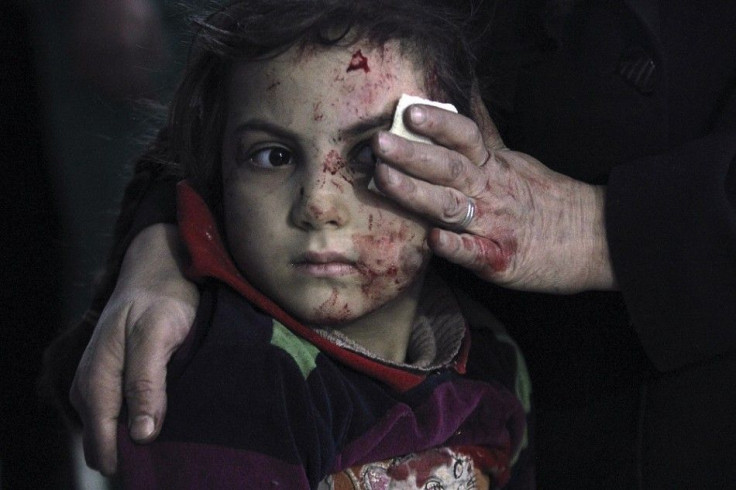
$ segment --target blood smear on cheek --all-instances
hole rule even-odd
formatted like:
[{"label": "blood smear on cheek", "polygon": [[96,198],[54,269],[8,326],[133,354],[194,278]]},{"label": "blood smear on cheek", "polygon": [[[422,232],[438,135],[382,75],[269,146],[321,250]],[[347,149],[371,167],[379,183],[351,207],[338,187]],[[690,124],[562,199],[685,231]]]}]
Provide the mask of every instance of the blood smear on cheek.
[{"label": "blood smear on cheek", "polygon": [[360,273],[364,276],[363,292],[369,300],[377,300],[386,295],[398,292],[409,286],[423,262],[422,248],[407,243],[410,239],[408,227],[402,223],[400,231],[381,236],[369,235],[353,235],[354,248],[359,251],[361,262]]}]

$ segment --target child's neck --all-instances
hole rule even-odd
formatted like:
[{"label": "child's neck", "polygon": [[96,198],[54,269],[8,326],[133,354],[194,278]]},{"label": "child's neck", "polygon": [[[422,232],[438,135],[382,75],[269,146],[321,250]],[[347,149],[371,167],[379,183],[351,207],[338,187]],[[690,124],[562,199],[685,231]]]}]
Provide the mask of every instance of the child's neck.
[{"label": "child's neck", "polygon": [[417,280],[411,288],[403,292],[400,300],[389,303],[374,311],[348,323],[332,326],[337,330],[373,354],[383,359],[395,362],[405,362],[410,339],[418,307],[423,280]]}]

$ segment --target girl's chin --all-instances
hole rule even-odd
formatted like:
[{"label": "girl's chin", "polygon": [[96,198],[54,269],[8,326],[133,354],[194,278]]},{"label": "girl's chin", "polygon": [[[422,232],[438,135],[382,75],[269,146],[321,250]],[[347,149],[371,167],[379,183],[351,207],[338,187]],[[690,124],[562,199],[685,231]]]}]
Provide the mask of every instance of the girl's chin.
[{"label": "girl's chin", "polygon": [[292,315],[306,325],[322,326],[337,327],[354,322],[369,313],[363,308],[355,308],[355,305],[350,306],[346,303],[331,305],[323,304],[313,308],[308,311],[292,311]]},{"label": "girl's chin", "polygon": [[345,324],[350,323],[359,317],[348,310],[344,311],[332,312],[327,312],[316,315],[310,315],[303,318],[302,322],[308,325],[321,326],[338,327]]},{"label": "girl's chin", "polygon": [[376,298],[369,302],[361,292],[347,290],[337,290],[332,287],[329,291],[321,290],[312,290],[310,296],[300,298],[295,301],[293,297],[281,303],[286,311],[304,324],[337,327],[355,322],[373,314],[387,302],[385,298]]}]

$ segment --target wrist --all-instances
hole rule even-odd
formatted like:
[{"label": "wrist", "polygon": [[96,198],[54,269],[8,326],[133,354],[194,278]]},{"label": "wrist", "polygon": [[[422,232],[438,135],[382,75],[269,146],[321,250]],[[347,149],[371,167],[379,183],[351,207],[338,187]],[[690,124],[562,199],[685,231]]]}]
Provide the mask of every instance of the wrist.
[{"label": "wrist", "polygon": [[125,254],[118,283],[130,282],[136,286],[152,284],[167,278],[184,279],[183,269],[186,259],[186,252],[178,234],[178,229],[176,225],[163,223],[158,223],[145,228],[138,233],[131,242]]},{"label": "wrist", "polygon": [[613,290],[617,288],[617,283],[612,266],[606,233],[605,214],[606,187],[584,184],[584,189],[582,193],[583,200],[581,204],[584,218],[580,222],[582,227],[581,234],[582,238],[581,245],[585,248],[579,252],[584,259],[583,264],[583,285],[582,290]]}]

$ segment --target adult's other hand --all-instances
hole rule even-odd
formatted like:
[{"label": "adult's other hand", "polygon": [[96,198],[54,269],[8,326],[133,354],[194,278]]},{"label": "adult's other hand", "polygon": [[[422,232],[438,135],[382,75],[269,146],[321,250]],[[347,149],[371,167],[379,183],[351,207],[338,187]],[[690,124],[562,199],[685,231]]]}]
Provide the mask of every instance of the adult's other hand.
[{"label": "adult's other hand", "polygon": [[137,442],[147,442],[155,438],[160,430],[166,409],[165,381],[167,364],[172,354],[183,342],[192,325],[199,299],[197,288],[183,277],[180,264],[184,260],[175,226],[160,224],[144,229],[132,242],[126,253],[117,285],[101,316],[77,370],[70,394],[70,401],[81,417],[84,427],[83,438],[85,457],[89,466],[109,476],[116,471],[116,430],[124,393],[128,409],[130,435]]},{"label": "adult's other hand", "polygon": [[473,107],[482,130],[471,119],[432,106],[413,105],[404,114],[405,124],[414,131],[430,137],[437,145],[413,142],[387,132],[380,132],[375,139],[374,149],[379,160],[375,174],[376,184],[383,193],[408,209],[426,217],[437,225],[428,236],[429,245],[436,254],[471,270],[485,280],[513,289],[559,293],[614,289],[615,285],[605,234],[604,213],[605,187],[589,185],[552,171],[533,157],[506,149],[483,105],[476,102]]}]

